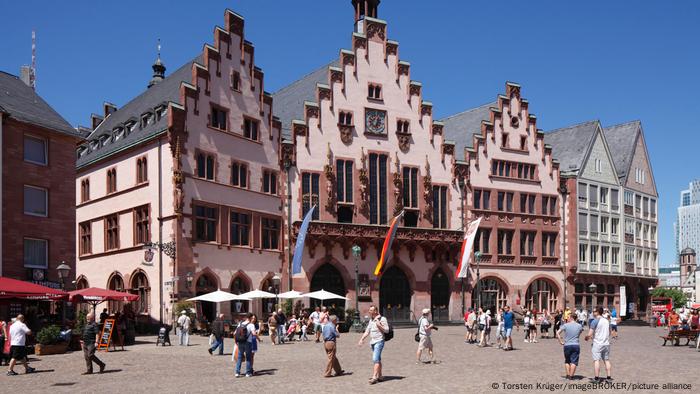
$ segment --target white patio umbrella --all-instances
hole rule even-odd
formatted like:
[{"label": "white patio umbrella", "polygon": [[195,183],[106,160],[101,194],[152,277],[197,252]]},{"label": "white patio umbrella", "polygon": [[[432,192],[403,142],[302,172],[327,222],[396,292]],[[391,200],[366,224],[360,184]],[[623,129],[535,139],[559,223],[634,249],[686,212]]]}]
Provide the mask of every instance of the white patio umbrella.
[{"label": "white patio umbrella", "polygon": [[338,299],[349,300],[346,297],[329,292],[322,289],[322,290],[304,294],[301,296],[317,299],[322,301],[330,299]]},{"label": "white patio umbrella", "polygon": [[276,294],[267,292],[261,290],[255,289],[257,290],[250,291],[246,293],[241,294],[241,296],[247,298],[247,299],[266,298],[276,298],[277,296]]},{"label": "white patio umbrella", "polygon": [[242,295],[237,295],[220,290],[218,290],[213,292],[202,295],[188,299],[188,301],[201,301],[218,303],[223,302],[235,300],[249,300],[251,299]]},{"label": "white patio umbrella", "polygon": [[293,290],[278,294],[277,296],[278,298],[283,299],[292,299],[301,298],[305,296],[300,292]]}]

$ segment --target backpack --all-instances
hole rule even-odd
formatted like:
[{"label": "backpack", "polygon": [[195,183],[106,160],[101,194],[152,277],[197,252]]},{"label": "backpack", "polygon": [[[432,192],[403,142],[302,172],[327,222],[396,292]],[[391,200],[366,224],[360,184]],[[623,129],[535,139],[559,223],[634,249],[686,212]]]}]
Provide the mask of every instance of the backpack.
[{"label": "backpack", "polygon": [[246,325],[242,323],[240,323],[237,327],[234,334],[234,338],[236,343],[242,343],[247,342],[249,335]]},{"label": "backpack", "polygon": [[393,326],[388,323],[388,321],[387,320],[387,324],[389,328],[387,332],[385,333],[384,334],[384,340],[385,342],[389,341],[394,338],[394,333]]}]

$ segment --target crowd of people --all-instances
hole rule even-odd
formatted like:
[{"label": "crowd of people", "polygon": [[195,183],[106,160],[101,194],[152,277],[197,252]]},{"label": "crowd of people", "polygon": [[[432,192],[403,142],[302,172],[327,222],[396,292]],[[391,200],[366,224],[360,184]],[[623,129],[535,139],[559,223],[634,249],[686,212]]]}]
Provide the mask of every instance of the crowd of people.
[{"label": "crowd of people", "polygon": [[653,314],[654,319],[653,319],[658,327],[666,327],[669,331],[684,330],[696,330],[700,328],[700,315],[697,309],[690,310],[682,307],[678,312],[674,309],[665,312],[655,311]]}]

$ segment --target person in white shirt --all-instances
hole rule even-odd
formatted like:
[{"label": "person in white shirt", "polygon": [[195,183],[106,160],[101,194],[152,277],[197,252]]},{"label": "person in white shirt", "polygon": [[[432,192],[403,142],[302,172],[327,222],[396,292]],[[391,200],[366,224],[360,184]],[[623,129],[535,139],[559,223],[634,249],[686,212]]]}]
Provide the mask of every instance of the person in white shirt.
[{"label": "person in white shirt", "polygon": [[481,330],[480,341],[478,346],[483,347],[488,346],[488,342],[490,341],[490,328],[491,314],[490,310],[485,311],[487,312],[482,312],[479,316],[479,329]]},{"label": "person in white shirt", "polygon": [[381,354],[383,350],[385,342],[385,334],[389,332],[390,328],[387,319],[379,314],[378,308],[372,304],[369,309],[370,321],[365,332],[359,341],[358,346],[362,345],[366,337],[370,336],[370,344],[373,354],[373,375],[369,382],[371,384],[375,384],[383,379],[382,372]]},{"label": "person in white shirt", "polygon": [[187,316],[187,312],[183,310],[180,316],[177,321],[177,324],[180,329],[179,336],[179,345],[184,346],[189,346],[189,332],[191,324],[191,319]]},{"label": "person in white shirt", "polygon": [[31,335],[31,330],[25,325],[24,321],[25,321],[24,317],[21,313],[17,317],[15,322],[10,326],[9,334],[10,332],[11,345],[10,349],[11,357],[7,374],[9,376],[13,376],[18,374],[13,370],[18,361],[21,362],[24,367],[27,374],[35,371],[35,369],[30,367],[28,363],[26,351],[26,335]]},{"label": "person in white shirt", "polygon": [[428,350],[430,358],[429,363],[435,363],[433,347],[431,338],[432,330],[437,328],[429,321],[428,317],[430,313],[430,309],[426,308],[422,310],[422,315],[419,320],[418,327],[419,340],[418,349],[416,355],[416,364],[422,364],[421,357],[423,350]]},{"label": "person in white shirt", "polygon": [[612,380],[611,379],[611,371],[612,367],[609,359],[610,353],[610,325],[608,319],[604,316],[602,307],[599,307],[594,310],[593,315],[596,319],[591,321],[588,334],[585,338],[586,341],[592,338],[592,355],[594,363],[595,380],[599,382],[606,380],[599,377],[601,360],[605,362],[605,367],[607,374],[607,380]]},{"label": "person in white shirt", "polygon": [[314,312],[311,313],[309,318],[310,318],[314,326],[315,338],[316,336],[315,342],[318,343],[320,342],[320,337],[322,329],[320,321],[321,315],[320,311],[320,307],[316,307]]}]

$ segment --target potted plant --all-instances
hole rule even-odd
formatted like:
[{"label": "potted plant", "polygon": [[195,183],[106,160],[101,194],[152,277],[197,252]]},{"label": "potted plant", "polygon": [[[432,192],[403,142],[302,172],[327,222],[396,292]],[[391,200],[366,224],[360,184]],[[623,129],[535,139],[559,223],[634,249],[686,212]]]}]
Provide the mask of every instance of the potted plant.
[{"label": "potted plant", "polygon": [[68,342],[60,342],[60,326],[52,325],[43,328],[39,331],[36,338],[37,342],[35,346],[35,354],[40,355],[61,354],[66,352],[68,348]]}]

